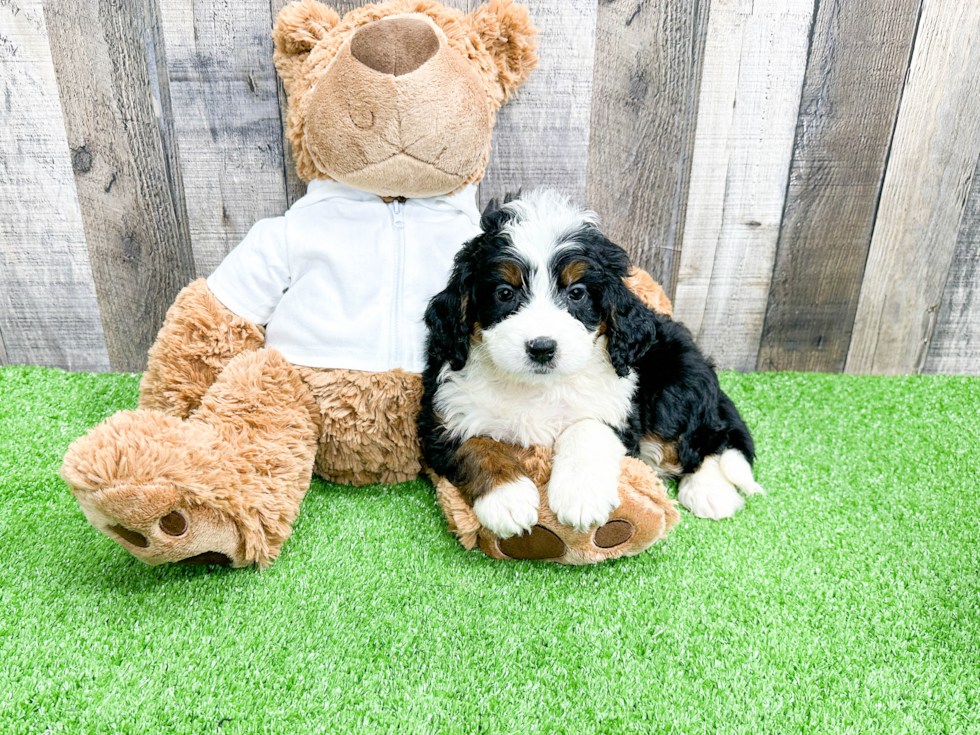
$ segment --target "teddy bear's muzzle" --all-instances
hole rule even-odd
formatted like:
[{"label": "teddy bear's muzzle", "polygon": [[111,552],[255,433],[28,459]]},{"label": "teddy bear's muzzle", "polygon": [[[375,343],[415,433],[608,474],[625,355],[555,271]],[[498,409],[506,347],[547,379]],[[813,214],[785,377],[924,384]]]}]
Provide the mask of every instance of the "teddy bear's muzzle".
[{"label": "teddy bear's muzzle", "polygon": [[351,39],[350,50],[353,57],[372,70],[397,77],[415,71],[439,51],[440,40],[430,25],[421,19],[406,17],[394,17],[375,21],[359,28]]}]

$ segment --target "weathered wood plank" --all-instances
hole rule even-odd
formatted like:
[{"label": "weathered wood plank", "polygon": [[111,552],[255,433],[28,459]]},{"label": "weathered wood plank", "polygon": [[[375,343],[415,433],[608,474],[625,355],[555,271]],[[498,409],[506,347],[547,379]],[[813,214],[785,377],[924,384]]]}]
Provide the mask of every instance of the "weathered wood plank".
[{"label": "weathered wood plank", "polygon": [[206,0],[159,0],[167,57],[178,150],[197,275],[207,276],[260,218],[281,214],[287,205],[277,83],[272,57],[270,0],[243,0],[233,3],[213,3]]},{"label": "weathered wood plank", "polygon": [[179,172],[170,170],[163,141],[162,110],[169,106],[169,100],[161,100],[156,71],[155,17],[147,0],[48,0],[45,11],[86,238],[112,370],[137,372],[145,368],[148,350],[179,290],[194,278],[193,258],[185,218]]},{"label": "weathered wood plank", "polygon": [[793,145],[814,7],[812,0],[771,0],[765,3],[714,0],[711,9],[700,93],[687,216],[675,300],[675,318],[687,324],[706,353],[713,357],[720,367],[751,371],[756,366]]},{"label": "weathered wood plank", "polygon": [[886,173],[846,365],[846,372],[884,374],[920,373],[925,364],[930,340],[957,240],[959,225],[980,151],[980,13],[980,4],[946,0],[925,0]]},{"label": "weathered wood plank", "polygon": [[[292,153],[290,144],[286,135],[286,120],[288,116],[288,101],[284,86],[281,80],[277,78],[277,96],[281,125],[282,144],[283,148],[284,176],[287,207],[306,194],[306,183],[300,179],[296,172],[295,162]],[[270,16],[273,26],[283,7],[290,4],[294,0],[270,0]],[[329,4],[339,13],[345,12],[339,7],[340,3],[330,2]]]},{"label": "weathered wood plank", "polygon": [[923,372],[980,375],[980,162],[978,162],[952,261],[946,282],[941,306],[936,320],[928,355]]},{"label": "weathered wood plank", "polygon": [[512,100],[500,110],[493,136],[493,149],[485,177],[481,183],[480,198],[484,204],[491,199],[522,188],[548,187],[562,191],[580,202],[584,201],[586,188],[597,4],[584,0],[526,0],[531,18],[539,30],[538,43],[539,65]]},{"label": "weathered wood plank", "polygon": [[628,250],[633,260],[660,282],[668,294],[673,293],[683,235],[700,78],[708,16],[709,0],[633,0],[629,2],[600,3],[598,10],[588,166],[587,203],[600,215],[606,235]]},{"label": "weathered wood plank", "polygon": [[909,62],[921,0],[843,0],[818,4],[801,104],[787,194],[758,362],[759,369],[840,372],[844,368],[890,145]]},{"label": "weathered wood plank", "polygon": [[7,361],[13,364],[36,364],[76,370],[106,371],[110,367],[86,245],[42,7],[37,0],[0,0],[0,83],[3,117],[0,127],[0,324]]}]

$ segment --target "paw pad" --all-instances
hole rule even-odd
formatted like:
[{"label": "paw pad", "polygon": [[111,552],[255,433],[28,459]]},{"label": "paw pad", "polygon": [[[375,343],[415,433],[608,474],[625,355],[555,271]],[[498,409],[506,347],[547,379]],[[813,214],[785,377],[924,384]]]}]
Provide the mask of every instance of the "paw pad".
[{"label": "paw pad", "polygon": [[223,566],[231,566],[232,560],[226,555],[219,552],[209,551],[178,561],[177,564],[192,566],[214,565]]},{"label": "paw pad", "polygon": [[595,545],[600,548],[611,548],[622,544],[630,540],[633,536],[635,531],[633,525],[628,521],[622,519],[610,521],[596,530],[593,539]]},{"label": "paw pad", "polygon": [[529,533],[519,536],[515,536],[498,540],[498,548],[501,553],[513,559],[534,560],[556,559],[564,555],[566,551],[565,543],[553,532],[539,525],[534,525]]},{"label": "paw pad", "polygon": [[186,532],[188,525],[186,518],[182,514],[177,511],[173,511],[160,519],[159,526],[167,534],[171,536],[179,536]]},{"label": "paw pad", "polygon": [[147,538],[141,534],[128,528],[117,524],[108,526],[108,530],[134,546],[141,548],[146,548],[150,545]]}]

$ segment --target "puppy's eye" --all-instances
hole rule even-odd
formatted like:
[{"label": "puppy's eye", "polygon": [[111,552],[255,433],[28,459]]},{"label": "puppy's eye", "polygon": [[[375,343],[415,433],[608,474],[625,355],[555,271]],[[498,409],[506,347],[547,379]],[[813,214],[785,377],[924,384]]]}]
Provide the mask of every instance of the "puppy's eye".
[{"label": "puppy's eye", "polygon": [[499,286],[495,291],[495,297],[498,302],[503,303],[508,303],[514,300],[515,296],[514,290],[508,286]]},{"label": "puppy's eye", "polygon": [[581,284],[576,284],[569,288],[567,294],[570,301],[577,302],[582,301],[586,296],[588,292],[586,287]]}]

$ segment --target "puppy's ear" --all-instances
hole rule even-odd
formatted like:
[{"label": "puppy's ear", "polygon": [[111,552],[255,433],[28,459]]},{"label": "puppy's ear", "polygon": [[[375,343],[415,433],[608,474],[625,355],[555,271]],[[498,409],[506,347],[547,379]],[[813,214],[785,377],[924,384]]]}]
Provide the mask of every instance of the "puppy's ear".
[{"label": "puppy's ear", "polygon": [[432,298],[425,313],[424,320],[429,333],[427,346],[429,363],[440,366],[448,362],[452,370],[457,371],[463,369],[468,356],[471,323],[469,318],[472,276],[470,269],[458,258],[447,288]]},{"label": "puppy's ear", "polygon": [[274,54],[274,63],[289,93],[298,67],[306,58],[310,52],[340,20],[338,14],[330,7],[314,0],[300,0],[283,7],[279,13],[272,33],[275,47]]},{"label": "puppy's ear", "polygon": [[492,56],[496,68],[499,85],[499,105],[504,104],[518,86],[522,84],[538,62],[535,37],[538,31],[531,22],[527,8],[516,4],[511,0],[490,0],[477,8],[467,17],[470,24]]},{"label": "puppy's ear", "polygon": [[626,377],[633,366],[657,341],[660,318],[656,313],[644,305],[626,286],[619,277],[614,277],[605,289],[603,307],[607,339],[607,347],[611,363],[619,377]]}]

